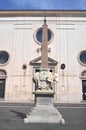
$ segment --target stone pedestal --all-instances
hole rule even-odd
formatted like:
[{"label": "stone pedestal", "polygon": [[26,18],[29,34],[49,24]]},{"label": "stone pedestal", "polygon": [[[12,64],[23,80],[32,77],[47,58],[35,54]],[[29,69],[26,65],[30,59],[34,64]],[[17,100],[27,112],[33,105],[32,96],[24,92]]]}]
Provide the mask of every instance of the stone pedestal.
[{"label": "stone pedestal", "polygon": [[41,92],[35,92],[35,101],[36,99],[35,103],[36,103],[34,108],[30,110],[32,111],[28,112],[27,116],[24,120],[24,123],[58,123],[65,124],[64,118],[63,120],[61,113],[60,115],[60,113],[53,105],[53,97],[54,93],[52,92],[45,92],[47,93],[43,92],[45,93]]}]

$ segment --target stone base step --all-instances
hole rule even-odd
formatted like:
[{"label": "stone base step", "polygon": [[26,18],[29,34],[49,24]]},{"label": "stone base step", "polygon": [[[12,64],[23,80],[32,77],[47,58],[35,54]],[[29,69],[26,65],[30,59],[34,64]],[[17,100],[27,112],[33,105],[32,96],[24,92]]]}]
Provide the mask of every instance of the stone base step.
[{"label": "stone base step", "polygon": [[65,120],[63,119],[61,114],[60,113],[57,109],[53,107],[49,108],[45,107],[41,108],[43,107],[39,108],[41,107],[35,107],[26,115],[28,116],[24,119],[24,123],[58,123],[65,124]]}]

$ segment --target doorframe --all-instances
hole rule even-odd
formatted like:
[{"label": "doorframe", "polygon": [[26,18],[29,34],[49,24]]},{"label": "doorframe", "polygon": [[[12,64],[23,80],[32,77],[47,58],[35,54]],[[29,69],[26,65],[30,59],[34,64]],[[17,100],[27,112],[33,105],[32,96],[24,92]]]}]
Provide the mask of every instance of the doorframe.
[{"label": "doorframe", "polygon": [[82,80],[82,101],[86,101],[86,99],[84,99],[83,94],[86,94],[86,93],[83,92],[83,81],[86,81],[86,79],[82,79],[81,82]]},{"label": "doorframe", "polygon": [[4,87],[5,87],[4,90],[4,97],[0,97],[0,99],[5,99],[5,94],[6,90],[5,92],[6,88],[6,84],[7,72],[5,70],[1,69],[0,70],[0,80],[5,80]]},{"label": "doorframe", "polygon": [[6,79],[0,79],[0,80],[2,83],[0,84],[4,85],[0,87],[3,87],[3,91],[0,92],[1,94],[2,92],[2,96],[0,93],[0,99],[4,99],[5,97],[5,89]]}]

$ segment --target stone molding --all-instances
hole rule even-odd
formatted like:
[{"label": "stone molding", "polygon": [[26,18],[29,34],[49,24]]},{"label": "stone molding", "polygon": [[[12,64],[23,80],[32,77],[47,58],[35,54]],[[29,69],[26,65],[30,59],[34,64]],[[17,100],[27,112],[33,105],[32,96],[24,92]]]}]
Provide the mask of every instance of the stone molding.
[{"label": "stone molding", "polygon": [[45,17],[43,16],[50,17],[67,17],[65,16],[69,17],[67,16],[74,17],[86,17],[86,10],[1,10],[0,13],[0,17]]}]

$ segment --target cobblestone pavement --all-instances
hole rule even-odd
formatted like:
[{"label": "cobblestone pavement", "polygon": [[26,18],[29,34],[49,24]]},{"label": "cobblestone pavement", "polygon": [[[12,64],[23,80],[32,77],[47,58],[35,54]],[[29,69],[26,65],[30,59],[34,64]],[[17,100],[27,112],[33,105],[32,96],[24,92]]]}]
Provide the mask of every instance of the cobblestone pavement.
[{"label": "cobblestone pavement", "polygon": [[25,118],[28,111],[29,110],[34,106],[31,104],[0,104],[0,130],[86,130],[86,105],[84,104],[85,105],[78,104],[78,105],[76,104],[72,105],[74,104],[69,105],[63,104],[55,104],[55,107],[58,108],[58,109],[62,115],[66,122],[66,124],[65,125],[57,124],[50,124],[44,123],[46,124],[36,123],[32,123],[24,124],[23,119]]}]

